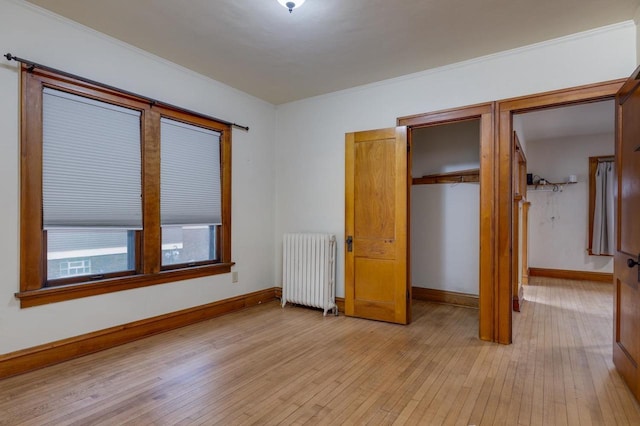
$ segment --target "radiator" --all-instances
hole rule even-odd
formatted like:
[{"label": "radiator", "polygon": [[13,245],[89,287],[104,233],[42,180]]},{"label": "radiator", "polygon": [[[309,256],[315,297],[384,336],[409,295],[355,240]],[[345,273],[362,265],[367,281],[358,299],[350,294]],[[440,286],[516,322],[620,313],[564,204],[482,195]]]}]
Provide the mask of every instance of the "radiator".
[{"label": "radiator", "polygon": [[330,309],[337,315],[337,306],[335,302],[336,248],[336,238],[333,234],[310,233],[289,233],[284,235],[283,244],[283,277],[282,308],[288,303],[298,304],[323,309],[325,316]]}]

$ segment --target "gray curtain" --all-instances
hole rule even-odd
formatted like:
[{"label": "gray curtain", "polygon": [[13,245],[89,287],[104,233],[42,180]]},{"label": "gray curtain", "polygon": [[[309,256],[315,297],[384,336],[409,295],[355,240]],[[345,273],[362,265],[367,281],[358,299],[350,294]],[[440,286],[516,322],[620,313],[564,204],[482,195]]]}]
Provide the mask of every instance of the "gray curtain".
[{"label": "gray curtain", "polygon": [[615,170],[614,161],[607,161],[598,163],[595,179],[596,185],[592,248],[592,253],[596,255],[613,255],[615,247],[614,228],[614,192]]}]

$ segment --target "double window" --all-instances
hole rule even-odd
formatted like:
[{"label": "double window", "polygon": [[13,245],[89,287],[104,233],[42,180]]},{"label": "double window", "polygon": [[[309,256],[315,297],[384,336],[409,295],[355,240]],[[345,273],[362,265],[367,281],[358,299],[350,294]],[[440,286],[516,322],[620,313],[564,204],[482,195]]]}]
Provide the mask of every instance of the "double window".
[{"label": "double window", "polygon": [[21,204],[21,291],[17,294],[23,307],[171,281],[229,272],[231,264],[230,251],[230,126],[215,120],[172,107],[151,103],[142,98],[46,71],[22,67]]}]

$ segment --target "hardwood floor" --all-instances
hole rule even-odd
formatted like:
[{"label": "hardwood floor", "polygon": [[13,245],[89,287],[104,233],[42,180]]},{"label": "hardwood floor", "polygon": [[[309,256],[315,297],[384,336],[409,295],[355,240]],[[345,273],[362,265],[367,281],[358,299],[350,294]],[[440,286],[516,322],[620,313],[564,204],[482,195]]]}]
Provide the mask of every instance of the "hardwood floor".
[{"label": "hardwood floor", "polygon": [[269,303],[26,374],[0,381],[0,425],[242,424],[360,424],[561,425],[640,424],[640,408],[614,369],[611,359],[612,301],[611,285],[535,277],[526,289],[522,312],[514,314],[514,345],[505,346],[478,341],[478,310],[414,301],[414,321],[409,327],[343,317],[324,316],[318,311]]}]

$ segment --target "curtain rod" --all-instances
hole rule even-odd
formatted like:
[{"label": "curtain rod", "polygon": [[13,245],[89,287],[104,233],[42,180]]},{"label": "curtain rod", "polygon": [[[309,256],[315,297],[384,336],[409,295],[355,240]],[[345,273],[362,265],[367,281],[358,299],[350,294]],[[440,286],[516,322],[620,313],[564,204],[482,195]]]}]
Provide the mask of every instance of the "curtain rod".
[{"label": "curtain rod", "polygon": [[19,62],[28,66],[29,72],[36,68],[55,73],[87,83],[111,90],[116,91],[145,100],[151,105],[158,105],[167,107],[186,113],[204,118],[213,120],[248,132],[250,127],[241,125],[204,114],[196,112],[167,103],[132,92],[128,91],[83,77],[21,58],[15,56],[10,53],[8,53],[3,56],[9,61],[13,60]]}]

